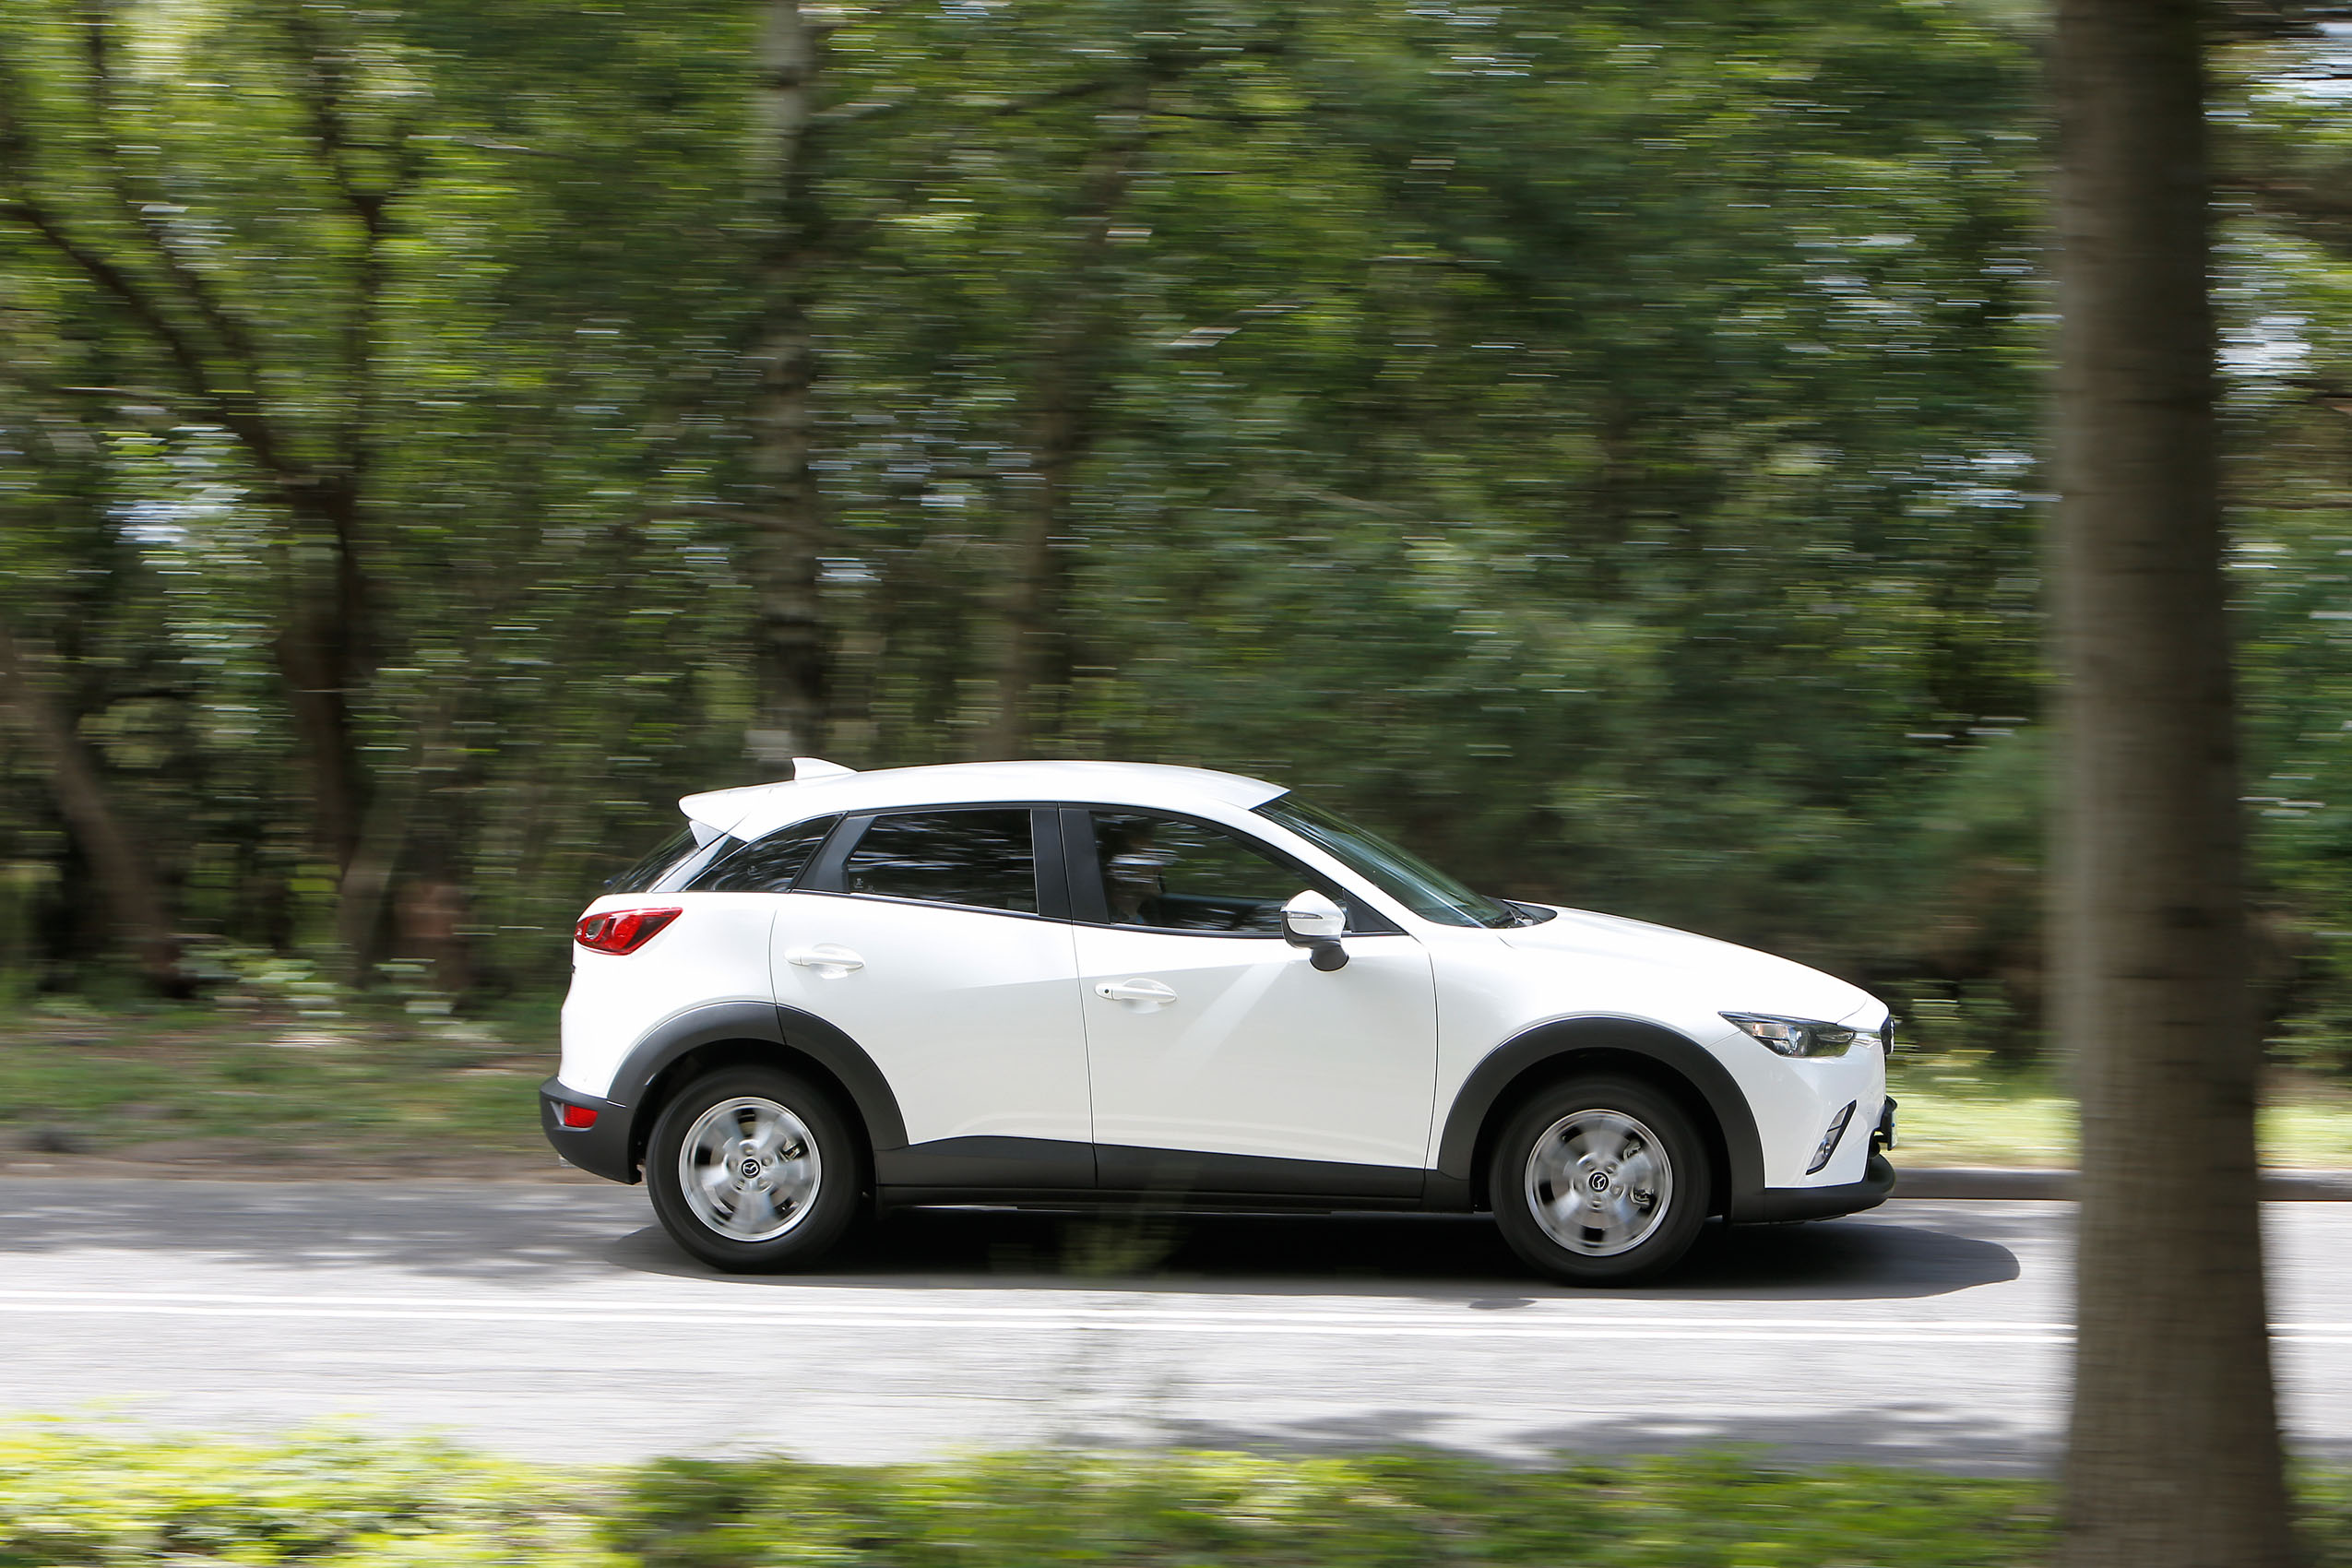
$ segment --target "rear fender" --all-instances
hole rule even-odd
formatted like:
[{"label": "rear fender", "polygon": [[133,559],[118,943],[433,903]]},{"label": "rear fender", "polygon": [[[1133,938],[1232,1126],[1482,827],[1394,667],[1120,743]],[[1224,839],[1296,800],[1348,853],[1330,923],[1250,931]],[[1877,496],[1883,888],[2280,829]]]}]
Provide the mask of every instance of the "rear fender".
[{"label": "rear fender", "polygon": [[807,1013],[766,1003],[736,1001],[693,1008],[664,1022],[634,1046],[617,1072],[607,1098],[631,1110],[630,1180],[634,1180],[654,1118],[682,1075],[672,1070],[710,1048],[740,1043],[747,1049],[730,1053],[739,1060],[770,1061],[788,1065],[796,1055],[820,1067],[842,1087],[862,1124],[871,1151],[886,1151],[906,1146],[902,1111],[884,1075],[869,1055],[836,1026]]}]

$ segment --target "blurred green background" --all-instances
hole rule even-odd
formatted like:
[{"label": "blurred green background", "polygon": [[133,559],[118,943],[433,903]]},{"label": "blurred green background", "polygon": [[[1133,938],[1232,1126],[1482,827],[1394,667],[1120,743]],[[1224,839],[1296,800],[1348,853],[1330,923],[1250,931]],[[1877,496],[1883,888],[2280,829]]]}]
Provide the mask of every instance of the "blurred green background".
[{"label": "blurred green background", "polygon": [[[580,904],[674,824],[677,794],[780,776],[795,751],[864,767],[1005,755],[1112,757],[1221,766],[1304,787],[1495,893],[1605,909],[1788,953],[1888,994],[1919,1045],[2000,1066],[2040,1053],[2041,409],[2050,320],[2037,10],[1990,0],[1678,0],[1474,6],[1372,0],[911,0],[899,4],[0,0],[0,1008],[267,985],[370,988],[481,1013],[552,996]],[[2250,28],[2220,52],[2227,409],[2267,1011],[2281,1063],[2352,1068],[2352,44],[2322,30]]]}]

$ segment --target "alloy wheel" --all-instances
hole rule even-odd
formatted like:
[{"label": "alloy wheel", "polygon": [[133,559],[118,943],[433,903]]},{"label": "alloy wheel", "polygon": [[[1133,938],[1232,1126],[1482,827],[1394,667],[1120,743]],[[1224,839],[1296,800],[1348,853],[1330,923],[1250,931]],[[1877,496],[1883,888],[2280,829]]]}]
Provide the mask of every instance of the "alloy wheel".
[{"label": "alloy wheel", "polygon": [[1617,1111],[1588,1108],[1561,1117],[1535,1140],[1527,1158],[1524,1180],[1527,1208],[1546,1235],[1563,1249],[1586,1257],[1608,1257],[1634,1249],[1655,1233],[1671,1208],[1674,1190],[1673,1164],[1657,1135],[1638,1119]]},{"label": "alloy wheel", "polygon": [[678,1154],[679,1187],[695,1217],[713,1233],[739,1242],[768,1241],[793,1229],[808,1217],[823,1178],[823,1159],[808,1125],[790,1109],[766,1097],[740,1096],[719,1101],[703,1112],[686,1132]]}]

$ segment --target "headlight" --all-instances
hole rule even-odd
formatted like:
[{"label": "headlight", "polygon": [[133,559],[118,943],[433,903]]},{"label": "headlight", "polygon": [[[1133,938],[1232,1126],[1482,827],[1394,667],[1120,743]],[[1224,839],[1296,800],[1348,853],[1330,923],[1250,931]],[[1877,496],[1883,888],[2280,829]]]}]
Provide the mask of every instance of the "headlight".
[{"label": "headlight", "polygon": [[1740,1013],[1725,1012],[1719,1016],[1780,1055],[1790,1057],[1832,1057],[1845,1054],[1863,1032],[1823,1021]]}]

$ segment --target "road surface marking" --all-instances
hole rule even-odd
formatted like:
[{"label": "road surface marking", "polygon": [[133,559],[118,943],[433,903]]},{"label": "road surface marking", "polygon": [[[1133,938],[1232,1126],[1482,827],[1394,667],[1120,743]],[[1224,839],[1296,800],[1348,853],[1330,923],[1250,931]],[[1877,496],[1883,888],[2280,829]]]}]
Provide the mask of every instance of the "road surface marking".
[{"label": "road surface marking", "polygon": [[[558,1304],[488,1298],[106,1290],[0,1290],[0,1313],[178,1316],[255,1320],[467,1322],[591,1325],[609,1324],[728,1324],[836,1328],[937,1326],[1055,1331],[1101,1328],[1169,1335],[1386,1335],[1468,1338],[1552,1338],[1582,1341],[1669,1340],[1889,1344],[2026,1344],[2068,1342],[2073,1326],[2063,1323],[1873,1317],[1794,1318],[1597,1313],[1540,1305],[1494,1310],[1185,1309],[1114,1298],[1064,1304],[1004,1305],[946,1301],[576,1301]],[[2274,1325],[2274,1337],[2290,1342],[2352,1343],[2352,1323],[2288,1323]]]}]

